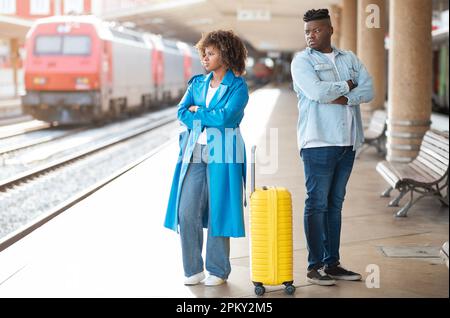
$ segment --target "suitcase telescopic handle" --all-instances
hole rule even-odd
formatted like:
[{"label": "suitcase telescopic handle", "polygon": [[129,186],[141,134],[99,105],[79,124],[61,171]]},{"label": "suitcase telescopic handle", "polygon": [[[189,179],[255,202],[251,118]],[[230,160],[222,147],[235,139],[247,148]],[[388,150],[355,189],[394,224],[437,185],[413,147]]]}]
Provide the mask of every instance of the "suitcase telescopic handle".
[{"label": "suitcase telescopic handle", "polygon": [[256,145],[253,145],[251,149],[251,193],[254,193],[255,191],[255,171],[256,153]]},{"label": "suitcase telescopic handle", "polygon": [[[255,174],[256,156],[256,145],[253,145],[251,149],[251,192],[250,197],[255,191],[256,184],[255,181]],[[260,187],[264,190],[268,190],[268,188],[269,187],[265,186]]]}]

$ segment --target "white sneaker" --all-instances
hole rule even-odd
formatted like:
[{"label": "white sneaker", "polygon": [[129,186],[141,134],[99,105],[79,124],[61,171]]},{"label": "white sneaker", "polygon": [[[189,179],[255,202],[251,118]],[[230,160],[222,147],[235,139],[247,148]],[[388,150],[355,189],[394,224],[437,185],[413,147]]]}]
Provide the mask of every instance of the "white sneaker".
[{"label": "white sneaker", "polygon": [[447,240],[443,245],[440,251],[440,255],[442,259],[446,262],[447,267],[449,267],[449,243]]},{"label": "white sneaker", "polygon": [[201,273],[198,273],[189,277],[186,277],[184,281],[184,285],[196,285],[200,283],[201,281],[205,279],[205,275],[204,272],[199,272]]},{"label": "white sneaker", "polygon": [[224,284],[226,281],[226,279],[223,279],[214,275],[209,275],[205,281],[204,282],[205,286],[216,286]]}]

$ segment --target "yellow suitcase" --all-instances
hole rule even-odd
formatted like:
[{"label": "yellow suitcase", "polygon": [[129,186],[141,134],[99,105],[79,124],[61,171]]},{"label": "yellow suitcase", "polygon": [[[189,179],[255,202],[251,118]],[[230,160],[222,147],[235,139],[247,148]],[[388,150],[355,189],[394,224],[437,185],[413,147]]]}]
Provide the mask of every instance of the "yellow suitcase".
[{"label": "yellow suitcase", "polygon": [[255,188],[255,158],[256,146],[252,146],[251,179],[250,218],[251,273],[251,278],[255,288],[255,294],[259,296],[263,295],[265,291],[264,285],[285,285],[285,292],[291,296],[295,291],[295,287],[293,284],[293,248],[292,225],[292,205],[291,194],[287,189],[279,187],[267,187]]}]

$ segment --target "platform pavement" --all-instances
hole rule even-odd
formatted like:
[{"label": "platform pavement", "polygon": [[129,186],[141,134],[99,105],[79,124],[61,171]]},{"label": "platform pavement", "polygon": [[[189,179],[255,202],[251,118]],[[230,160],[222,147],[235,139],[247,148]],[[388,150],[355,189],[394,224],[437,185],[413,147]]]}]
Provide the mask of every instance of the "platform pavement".
[{"label": "platform pavement", "polygon": [[14,116],[18,116],[22,114],[21,103],[19,98],[0,98],[0,120],[4,118],[8,118]]},{"label": "platform pavement", "polygon": [[[179,237],[162,226],[168,193],[177,153],[176,131],[174,140],[154,156],[35,231],[24,239],[0,253],[0,297],[255,297],[250,277],[248,238],[232,239],[231,249],[232,272],[227,283],[218,287],[184,286]],[[388,200],[379,198],[379,193],[387,186],[374,169],[380,159],[372,149],[364,152],[356,162],[349,184],[343,214],[341,253],[342,264],[363,274],[363,280],[359,282],[338,282],[337,286],[327,287],[315,286],[306,282],[306,251],[302,219],[305,195],[303,169],[297,150],[295,133],[297,116],[296,97],[289,89],[258,90],[252,96],[241,127],[249,149],[252,143],[258,143],[259,158],[264,159],[268,128],[277,128],[278,170],[272,174],[263,174],[264,163],[260,161],[256,182],[261,185],[284,185],[292,192],[294,212],[294,279],[297,290],[294,296],[286,296],[280,286],[268,287],[264,297],[295,297],[299,298],[318,297],[449,297],[448,269],[438,256],[429,258],[401,258],[387,257],[381,247],[423,248],[440,247],[449,237],[448,208],[429,198],[424,199],[411,209],[407,218],[393,218],[394,209],[386,207]],[[379,288],[367,288],[366,278],[372,278],[370,270],[379,268]],[[248,208],[245,217],[248,232]]]}]

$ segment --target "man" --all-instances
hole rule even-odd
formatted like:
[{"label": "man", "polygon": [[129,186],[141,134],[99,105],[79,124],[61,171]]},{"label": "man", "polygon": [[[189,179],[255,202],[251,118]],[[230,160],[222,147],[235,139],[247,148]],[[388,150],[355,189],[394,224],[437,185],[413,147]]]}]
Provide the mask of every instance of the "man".
[{"label": "man", "polygon": [[308,250],[308,265],[307,280],[312,283],[326,286],[335,284],[335,279],[350,280],[361,280],[360,274],[347,270],[341,266],[339,253],[341,224],[341,212],[348,180],[352,170],[356,149],[361,146],[364,138],[359,104],[369,102],[373,97],[372,80],[366,69],[355,55],[349,51],[343,51],[331,46],[331,39],[333,29],[327,9],[306,11],[303,18],[307,48],[295,56],[291,65],[294,89],[298,97],[299,116],[297,132],[300,155],[304,163],[307,197],[305,201],[304,224]]}]

